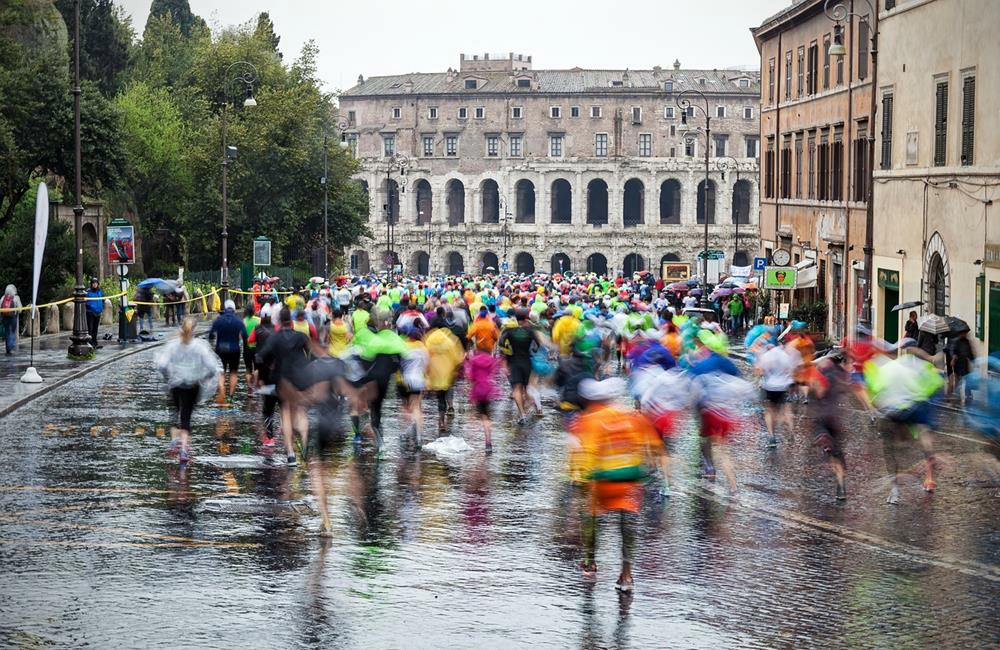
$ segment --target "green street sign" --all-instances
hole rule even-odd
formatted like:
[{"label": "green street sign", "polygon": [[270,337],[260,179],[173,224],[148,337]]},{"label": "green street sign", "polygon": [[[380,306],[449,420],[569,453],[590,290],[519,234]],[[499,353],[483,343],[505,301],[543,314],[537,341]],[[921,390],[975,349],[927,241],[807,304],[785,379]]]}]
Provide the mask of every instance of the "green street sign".
[{"label": "green street sign", "polygon": [[[709,249],[707,257],[711,260],[721,260],[725,258],[724,251],[716,249]],[[702,250],[703,251],[699,251],[697,258],[700,259],[705,259],[706,255],[706,251]]]}]

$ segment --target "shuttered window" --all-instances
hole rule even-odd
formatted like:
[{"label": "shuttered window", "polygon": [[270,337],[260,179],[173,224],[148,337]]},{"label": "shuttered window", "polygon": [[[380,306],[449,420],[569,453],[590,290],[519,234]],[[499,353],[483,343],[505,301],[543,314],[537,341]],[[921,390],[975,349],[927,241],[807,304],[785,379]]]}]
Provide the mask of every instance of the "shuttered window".
[{"label": "shuttered window", "polygon": [[863,16],[859,24],[858,49],[858,78],[861,82],[868,77],[869,62],[870,30],[868,20],[868,16]]},{"label": "shuttered window", "polygon": [[967,76],[963,81],[962,125],[961,138],[961,166],[974,164],[975,95],[975,76]]},{"label": "shuttered window", "polygon": [[936,84],[935,102],[934,147],[933,166],[945,166],[947,159],[946,153],[947,139],[948,88],[948,81],[941,81]]},{"label": "shuttered window", "polygon": [[892,165],[892,132],[893,110],[893,93],[887,93],[883,95],[882,102],[881,160],[880,165],[882,169],[891,169]]}]

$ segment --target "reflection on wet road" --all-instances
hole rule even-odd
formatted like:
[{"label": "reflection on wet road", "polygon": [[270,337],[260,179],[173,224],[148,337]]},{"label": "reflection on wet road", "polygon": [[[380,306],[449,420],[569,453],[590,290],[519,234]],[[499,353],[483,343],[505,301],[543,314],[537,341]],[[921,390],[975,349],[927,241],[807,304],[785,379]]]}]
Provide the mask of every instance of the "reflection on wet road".
[{"label": "reflection on wet road", "polygon": [[[315,535],[319,522],[304,466],[215,467],[197,458],[256,453],[256,401],[225,409],[204,406],[194,414],[195,464],[184,470],[164,455],[170,421],[166,400],[145,352],[79,380],[14,413],[0,424],[5,450],[0,491],[0,554],[5,572],[0,594],[0,645],[12,646],[167,646],[230,647],[250,641],[257,647],[502,647],[996,647],[1000,642],[996,605],[1000,597],[1000,496],[984,469],[981,447],[960,438],[937,437],[943,464],[936,495],[924,495],[916,478],[904,485],[900,506],[888,507],[881,445],[867,420],[850,411],[846,449],[850,498],[842,506],[833,500],[833,479],[812,441],[808,419],[797,418],[802,432],[775,451],[765,449],[755,412],[733,444],[741,492],[738,500],[697,476],[697,447],[691,434],[678,445],[678,490],[669,500],[647,491],[638,546],[635,596],[620,599],[614,592],[619,538],[610,525],[601,531],[596,585],[583,582],[579,571],[578,526],[564,482],[564,437],[556,413],[523,430],[515,429],[512,403],[498,405],[494,453],[488,457],[460,396],[454,431],[467,436],[473,451],[447,459],[400,445],[395,398],[388,404],[385,452],[355,455],[349,444],[335,449],[325,458],[335,536],[327,541]],[[946,418],[944,429],[972,437]]]}]

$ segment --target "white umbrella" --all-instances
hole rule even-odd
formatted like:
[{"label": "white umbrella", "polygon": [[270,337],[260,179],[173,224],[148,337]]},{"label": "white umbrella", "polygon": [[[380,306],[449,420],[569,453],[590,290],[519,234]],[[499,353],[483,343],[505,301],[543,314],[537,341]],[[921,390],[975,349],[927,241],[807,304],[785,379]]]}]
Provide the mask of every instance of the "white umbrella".
[{"label": "white umbrella", "polygon": [[940,334],[950,332],[950,327],[946,319],[940,315],[932,314],[921,317],[918,321],[918,327],[919,331],[935,334]]}]

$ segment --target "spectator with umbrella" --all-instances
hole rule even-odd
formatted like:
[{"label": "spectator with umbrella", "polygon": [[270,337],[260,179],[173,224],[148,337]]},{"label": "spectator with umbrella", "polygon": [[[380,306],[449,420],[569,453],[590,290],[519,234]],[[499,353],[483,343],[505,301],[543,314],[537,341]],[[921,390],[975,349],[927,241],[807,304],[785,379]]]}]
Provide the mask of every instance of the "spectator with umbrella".
[{"label": "spectator with umbrella", "polygon": [[948,317],[950,329],[950,348],[951,352],[950,369],[955,382],[955,388],[959,393],[963,407],[972,397],[971,384],[967,381],[967,377],[971,371],[975,359],[975,355],[969,335],[970,329],[965,320],[955,317]]}]

